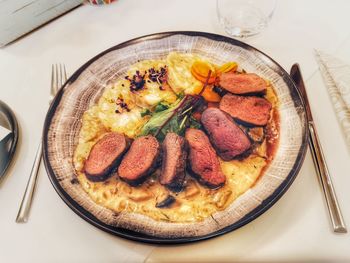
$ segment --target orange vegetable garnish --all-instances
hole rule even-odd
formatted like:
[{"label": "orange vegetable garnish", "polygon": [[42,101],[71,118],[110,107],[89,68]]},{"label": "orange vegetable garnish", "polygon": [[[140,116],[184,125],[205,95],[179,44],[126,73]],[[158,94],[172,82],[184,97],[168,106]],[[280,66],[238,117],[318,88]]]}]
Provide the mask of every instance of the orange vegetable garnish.
[{"label": "orange vegetable garnish", "polygon": [[211,102],[218,102],[222,99],[221,98],[216,92],[212,90],[212,87],[208,87],[210,86],[206,87],[202,93],[202,95],[206,101]]},{"label": "orange vegetable garnish", "polygon": [[193,94],[198,94],[202,91],[203,87],[204,86],[196,86],[194,87],[193,88]]},{"label": "orange vegetable garnish", "polygon": [[191,72],[192,74],[195,78],[203,83],[207,82],[206,81],[210,70],[211,71],[211,75],[208,81],[208,84],[211,84],[215,82],[216,78],[216,71],[214,66],[206,62],[202,61],[195,61],[192,66],[191,68]]},{"label": "orange vegetable garnish", "polygon": [[[192,71],[191,70],[192,75],[198,80],[203,83],[205,83],[207,78],[207,76],[205,77],[202,76],[197,74],[196,72]],[[208,81],[208,84],[211,84],[215,82],[216,78],[217,77],[210,77]]]},{"label": "orange vegetable garnish", "polygon": [[228,62],[222,65],[217,69],[217,73],[219,74],[220,73],[224,73],[232,71],[236,71],[238,67],[238,64],[235,62]]}]

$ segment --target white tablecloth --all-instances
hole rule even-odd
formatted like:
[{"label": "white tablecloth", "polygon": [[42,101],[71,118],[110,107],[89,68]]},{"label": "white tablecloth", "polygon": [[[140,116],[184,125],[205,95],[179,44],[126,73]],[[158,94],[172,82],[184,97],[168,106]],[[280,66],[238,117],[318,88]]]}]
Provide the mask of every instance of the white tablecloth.
[{"label": "white tablecloth", "polygon": [[[299,175],[286,194],[269,210],[253,222],[238,230],[208,241],[180,246],[155,246],[130,241],[107,234],[87,223],[66,206],[51,186],[43,166],[40,171],[38,186],[28,224],[16,224],[15,219],[40,138],[43,121],[48,107],[47,100],[49,93],[51,63],[64,62],[71,73],[89,59],[105,49],[129,39],[143,35],[162,31],[185,30],[205,31],[224,34],[217,21],[214,0],[182,0],[172,1],[150,0],[146,1],[128,0],[119,0],[107,7],[83,6],[4,48],[0,49],[0,98],[13,108],[20,124],[21,134],[17,157],[0,189],[0,262],[113,262],[210,261],[261,261],[270,262],[315,260],[350,261],[350,234],[337,235],[331,231],[329,219],[309,152]],[[330,100],[314,59],[313,49],[316,48],[338,56],[350,63],[350,2],[345,0],[322,1],[316,0],[280,0],[270,26],[261,34],[245,41],[270,55],[288,71],[293,62],[300,62],[319,133],[345,219],[350,228],[350,154],[346,146]]]}]

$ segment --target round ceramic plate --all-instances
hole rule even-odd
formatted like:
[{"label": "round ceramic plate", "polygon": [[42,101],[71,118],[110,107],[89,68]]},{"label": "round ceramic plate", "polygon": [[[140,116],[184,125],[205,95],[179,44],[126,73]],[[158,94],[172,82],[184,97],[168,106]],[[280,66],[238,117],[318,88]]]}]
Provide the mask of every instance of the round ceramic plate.
[{"label": "round ceramic plate", "polygon": [[10,135],[0,143],[0,181],[5,174],[10,165],[11,162],[14,156],[19,136],[19,130],[17,121],[15,115],[11,109],[4,102],[0,101],[0,125],[11,131]]},{"label": "round ceramic plate", "polygon": [[[74,73],[58,93],[49,110],[46,119],[43,137],[44,153],[44,160],[49,177],[56,190],[69,207],[73,209],[77,214],[96,227],[113,234],[135,240],[157,243],[180,243],[201,240],[220,235],[236,229],[255,219],[274,204],[279,199],[292,183],[298,173],[304,159],[307,145],[306,120],[303,104],[301,97],[287,72],[267,55],[244,43],[224,36],[199,32],[168,32],[145,36],[122,43],[103,52],[90,60]],[[137,214],[125,213],[123,220],[114,212],[93,202],[77,181],[72,158],[78,139],[82,115],[89,107],[97,102],[103,90],[111,80],[123,76],[130,65],[140,60],[164,58],[171,51],[195,53],[205,57],[217,64],[221,64],[227,61],[236,61],[248,72],[253,72],[271,81],[280,102],[280,132],[279,145],[274,159],[256,184],[238,198],[225,210],[214,214],[215,220],[211,217],[201,222],[184,224],[180,223],[158,222],[145,216]],[[133,221],[140,221],[139,226],[125,224],[128,220]]]}]

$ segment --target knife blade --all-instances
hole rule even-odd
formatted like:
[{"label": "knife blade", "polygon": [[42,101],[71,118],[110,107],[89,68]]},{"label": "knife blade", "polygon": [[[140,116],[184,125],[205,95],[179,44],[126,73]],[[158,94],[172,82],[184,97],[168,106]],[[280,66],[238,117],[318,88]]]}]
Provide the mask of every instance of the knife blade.
[{"label": "knife blade", "polygon": [[310,149],[313,159],[316,171],[320,181],[327,206],[329,214],[332,224],[334,232],[339,233],[347,233],[347,230],[341,211],[336,195],[335,191],[322,149],[316,128],[314,123],[312,114],[303,78],[301,73],[299,64],[295,63],[292,67],[290,71],[290,75],[295,83],[303,98],[305,103],[306,114],[308,126],[309,138],[309,145]]}]

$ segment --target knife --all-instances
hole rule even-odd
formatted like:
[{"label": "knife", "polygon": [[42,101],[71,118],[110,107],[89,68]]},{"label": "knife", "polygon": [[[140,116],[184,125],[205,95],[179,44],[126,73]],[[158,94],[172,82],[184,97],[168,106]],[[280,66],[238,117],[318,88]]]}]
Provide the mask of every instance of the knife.
[{"label": "knife", "polygon": [[320,181],[327,205],[330,217],[333,227],[333,231],[337,233],[347,233],[347,229],[341,212],[331,178],[326,162],[320,142],[314,123],[308,98],[304,83],[300,69],[299,64],[295,63],[292,67],[290,71],[290,75],[293,80],[294,81],[304,100],[305,105],[309,136],[309,145],[310,149],[313,159],[316,171]]}]

